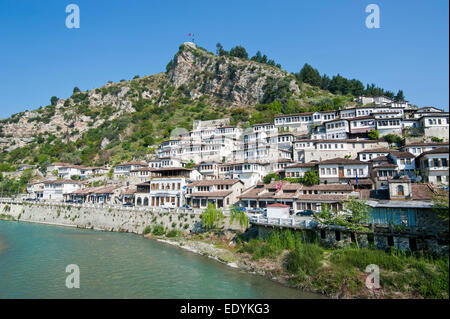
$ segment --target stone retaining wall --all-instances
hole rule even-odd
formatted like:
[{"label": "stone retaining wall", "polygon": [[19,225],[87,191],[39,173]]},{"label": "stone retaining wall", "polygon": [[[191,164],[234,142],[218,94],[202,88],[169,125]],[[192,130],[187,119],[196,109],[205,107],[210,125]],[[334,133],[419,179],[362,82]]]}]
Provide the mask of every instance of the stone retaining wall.
[{"label": "stone retaining wall", "polygon": [[[168,231],[174,229],[185,231],[196,229],[200,226],[201,214],[187,211],[185,212],[167,211],[135,210],[115,208],[87,207],[64,205],[59,205],[55,203],[24,203],[0,202],[0,214],[10,215],[16,220],[21,221],[63,225],[81,228],[135,233],[142,234],[146,226],[154,226],[161,223]],[[240,226],[235,222],[230,226],[228,217],[225,217],[224,224],[225,229],[238,230]]]}]

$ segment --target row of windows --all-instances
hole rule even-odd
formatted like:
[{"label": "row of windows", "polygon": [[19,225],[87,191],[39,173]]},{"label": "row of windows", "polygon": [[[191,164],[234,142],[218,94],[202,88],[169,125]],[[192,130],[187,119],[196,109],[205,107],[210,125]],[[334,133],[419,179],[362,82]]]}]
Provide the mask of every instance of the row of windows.
[{"label": "row of windows", "polygon": [[154,190],[160,190],[158,189],[165,190],[180,190],[181,188],[181,183],[152,183],[151,185],[151,189]]},{"label": "row of windows", "polygon": [[[337,175],[337,168],[321,168],[320,171],[321,175]],[[352,173],[352,169],[347,169],[347,176],[356,176],[358,173],[360,176],[364,175],[364,170],[362,169],[353,169],[353,175]]]},{"label": "row of windows", "polygon": [[378,121],[377,124],[379,126],[399,126],[400,124],[400,120],[384,120],[382,121]]}]

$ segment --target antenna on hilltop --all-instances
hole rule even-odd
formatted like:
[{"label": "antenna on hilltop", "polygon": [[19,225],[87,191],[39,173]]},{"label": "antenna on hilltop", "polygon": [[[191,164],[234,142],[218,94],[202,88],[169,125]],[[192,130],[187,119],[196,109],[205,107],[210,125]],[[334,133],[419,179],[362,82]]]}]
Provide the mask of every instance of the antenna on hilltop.
[{"label": "antenna on hilltop", "polygon": [[194,34],[192,33],[193,34],[189,33],[188,36],[191,37],[192,42],[195,44]]}]

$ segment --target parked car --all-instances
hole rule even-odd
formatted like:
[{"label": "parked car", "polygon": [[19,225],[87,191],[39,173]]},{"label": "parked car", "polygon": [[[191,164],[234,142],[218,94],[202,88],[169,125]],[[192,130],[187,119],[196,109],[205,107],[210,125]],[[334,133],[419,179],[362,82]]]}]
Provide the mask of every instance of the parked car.
[{"label": "parked car", "polygon": [[70,199],[68,200],[66,200],[65,203],[74,203],[74,200]]},{"label": "parked car", "polygon": [[253,209],[249,209],[248,212],[248,213],[253,214],[263,214],[265,212],[263,208],[251,208]]},{"label": "parked car", "polygon": [[239,206],[235,205],[231,207],[231,210],[235,210],[247,212],[247,209],[244,207]]},{"label": "parked car", "polygon": [[304,211],[300,211],[296,213],[296,216],[314,216],[314,211],[310,210],[302,210]]},{"label": "parked car", "polygon": [[192,210],[193,209],[190,205],[186,204],[183,205],[179,208],[183,209]]},{"label": "parked car", "polygon": [[26,198],[25,201],[38,201],[38,199],[36,198]]},{"label": "parked car", "polygon": [[125,207],[130,207],[134,206],[133,202],[126,202],[122,205]]}]

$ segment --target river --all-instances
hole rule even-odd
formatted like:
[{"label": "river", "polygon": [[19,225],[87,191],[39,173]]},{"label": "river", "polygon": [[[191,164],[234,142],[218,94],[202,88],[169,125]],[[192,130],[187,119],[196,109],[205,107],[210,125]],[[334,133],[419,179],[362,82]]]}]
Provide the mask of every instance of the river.
[{"label": "river", "polygon": [[[317,298],[321,296],[285,287],[260,276],[251,274],[232,268],[208,258],[164,243],[146,239],[135,234],[105,232],[39,224],[7,221],[0,221],[0,298]],[[80,272],[80,288],[67,289],[65,282],[70,273],[66,273],[66,267],[69,263],[78,265]]]}]

